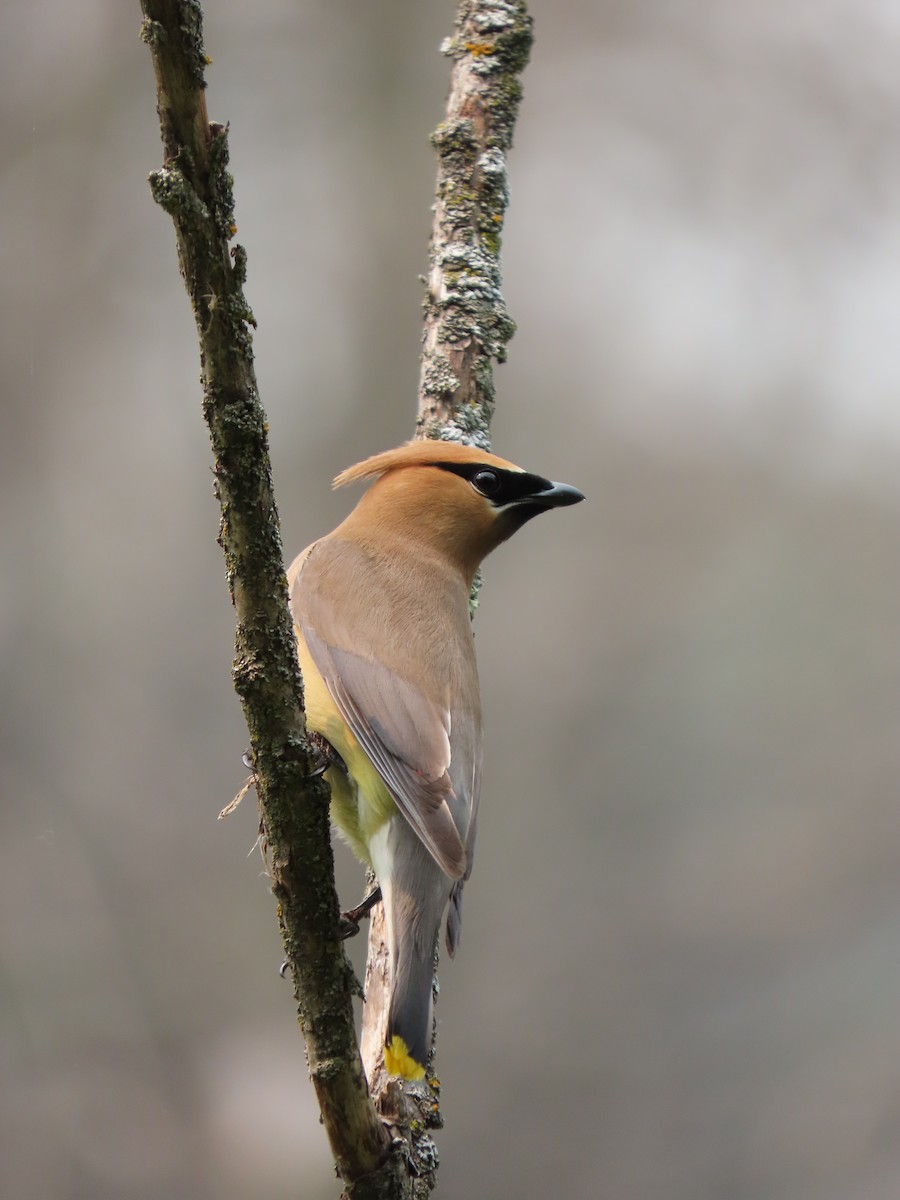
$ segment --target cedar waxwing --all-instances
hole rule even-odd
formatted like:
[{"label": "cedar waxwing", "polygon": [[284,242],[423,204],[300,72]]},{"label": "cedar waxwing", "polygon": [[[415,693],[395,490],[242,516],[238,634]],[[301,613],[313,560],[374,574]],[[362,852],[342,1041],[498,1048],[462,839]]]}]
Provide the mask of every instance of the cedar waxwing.
[{"label": "cedar waxwing", "polygon": [[287,577],[305,688],[307,727],[324,737],[342,761],[325,772],[332,789],[331,820],[360,859],[374,869],[383,898],[390,969],[385,1065],[388,1072],[410,1079],[422,1079],[431,1044],[434,953],[443,917],[448,908],[446,940],[451,957],[458,943],[463,885],[471,874],[482,761],[481,707],[468,598],[481,559],[536,514],[584,499],[577,489],[545,480],[487,452],[445,441],[417,441],[365,460],[337,475],[335,487],[375,477],[354,510],[333,532],[311,545],[293,562]]}]

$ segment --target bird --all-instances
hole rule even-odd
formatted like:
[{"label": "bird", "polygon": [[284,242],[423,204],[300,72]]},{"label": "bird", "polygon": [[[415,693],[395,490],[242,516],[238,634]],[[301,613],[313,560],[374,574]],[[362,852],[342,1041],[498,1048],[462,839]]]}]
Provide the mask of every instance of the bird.
[{"label": "bird", "polygon": [[372,481],[347,519],[296,557],[288,572],[289,595],[304,686],[307,725],[335,754],[324,774],[331,787],[330,821],[359,859],[374,870],[384,906],[389,975],[384,1063],[387,1073],[412,1081],[423,1079],[431,1048],[434,960],[446,913],[446,945],[452,958],[459,940],[463,886],[471,875],[482,770],[482,715],[469,598],[480,561],[535,515],[585,499],[579,490],[529,472],[484,450],[449,441],[419,440],[373,456],[339,473],[333,486]]}]

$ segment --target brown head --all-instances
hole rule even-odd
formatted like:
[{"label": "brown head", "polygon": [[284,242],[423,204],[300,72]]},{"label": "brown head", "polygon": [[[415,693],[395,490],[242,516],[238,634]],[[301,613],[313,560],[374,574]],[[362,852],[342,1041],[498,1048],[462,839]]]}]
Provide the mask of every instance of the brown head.
[{"label": "brown head", "polygon": [[376,481],[336,533],[371,542],[401,538],[423,553],[433,550],[458,567],[469,581],[486,555],[533,517],[552,508],[575,504],[584,498],[579,490],[522,470],[513,463],[476,448],[440,441],[416,441],[370,458],[340,473],[334,481],[335,488],[374,477]]}]

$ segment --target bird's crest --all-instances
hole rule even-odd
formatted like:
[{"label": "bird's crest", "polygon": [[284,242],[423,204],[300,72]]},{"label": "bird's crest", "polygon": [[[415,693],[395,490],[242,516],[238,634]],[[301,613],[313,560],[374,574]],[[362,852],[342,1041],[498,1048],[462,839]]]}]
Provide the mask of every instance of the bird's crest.
[{"label": "bird's crest", "polygon": [[332,482],[335,489],[363,480],[373,478],[399,468],[433,465],[444,463],[481,463],[512,471],[521,470],[516,465],[483,450],[453,442],[432,440],[417,440],[366,459],[361,462],[342,471]]}]

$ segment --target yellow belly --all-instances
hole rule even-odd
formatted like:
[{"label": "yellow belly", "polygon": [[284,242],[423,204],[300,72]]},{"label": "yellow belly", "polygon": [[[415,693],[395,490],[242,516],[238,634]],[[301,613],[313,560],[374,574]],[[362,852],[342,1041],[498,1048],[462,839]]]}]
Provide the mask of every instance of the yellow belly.
[{"label": "yellow belly", "polygon": [[305,706],[308,727],[325,738],[341,757],[347,769],[346,773],[339,767],[333,767],[324,773],[332,789],[330,816],[332,822],[360,860],[371,867],[369,840],[396,812],[395,802],[380,775],[339,712],[323,680],[310,656],[302,636],[298,632],[298,651],[305,689]]}]

